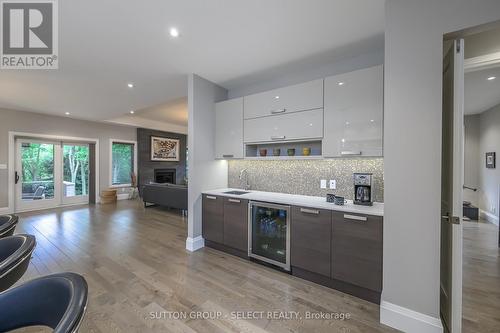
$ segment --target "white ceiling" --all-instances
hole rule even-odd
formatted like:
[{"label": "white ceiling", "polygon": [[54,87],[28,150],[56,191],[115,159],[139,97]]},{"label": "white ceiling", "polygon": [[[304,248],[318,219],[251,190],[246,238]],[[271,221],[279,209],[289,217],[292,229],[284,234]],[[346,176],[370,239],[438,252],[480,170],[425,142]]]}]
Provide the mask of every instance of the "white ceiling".
[{"label": "white ceiling", "polygon": [[[500,104],[500,67],[476,71],[465,73],[465,94],[464,101],[465,105],[464,110],[466,115],[481,113],[499,104]],[[493,76],[497,77],[497,79],[490,81],[486,79]]]},{"label": "white ceiling", "polygon": [[[260,78],[256,74],[284,64],[300,61],[301,66],[312,66],[316,55],[378,37],[384,32],[384,0],[176,0],[155,0],[143,1],[121,0],[65,0],[59,2],[59,35],[60,55],[59,70],[47,71],[36,70],[28,71],[13,70],[0,72],[0,107],[60,115],[71,111],[71,117],[95,120],[106,120],[126,116],[130,110],[147,109],[142,116],[178,124],[185,122],[178,114],[178,108],[167,108],[173,114],[157,116],[163,112],[150,107],[177,100],[187,95],[187,74],[193,72],[228,88],[244,85],[250,76],[254,82]],[[167,34],[172,25],[179,29],[181,37],[175,40]],[[135,83],[135,89],[126,88],[129,81]],[[310,63],[303,59],[312,59]]]}]

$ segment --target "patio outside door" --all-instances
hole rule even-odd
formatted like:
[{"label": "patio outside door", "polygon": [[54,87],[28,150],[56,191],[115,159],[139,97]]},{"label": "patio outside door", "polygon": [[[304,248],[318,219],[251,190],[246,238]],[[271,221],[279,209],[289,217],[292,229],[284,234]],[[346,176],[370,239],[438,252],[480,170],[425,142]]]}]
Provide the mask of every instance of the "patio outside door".
[{"label": "patio outside door", "polygon": [[25,211],[55,207],[60,204],[60,187],[57,181],[61,176],[60,154],[60,143],[47,141],[42,141],[30,139],[16,139],[16,172],[15,176],[16,190],[16,211]]},{"label": "patio outside door", "polygon": [[89,203],[90,173],[89,162],[89,144],[69,143],[17,138],[16,143],[16,205],[15,209],[17,212],[58,207],[62,205],[79,204]]}]

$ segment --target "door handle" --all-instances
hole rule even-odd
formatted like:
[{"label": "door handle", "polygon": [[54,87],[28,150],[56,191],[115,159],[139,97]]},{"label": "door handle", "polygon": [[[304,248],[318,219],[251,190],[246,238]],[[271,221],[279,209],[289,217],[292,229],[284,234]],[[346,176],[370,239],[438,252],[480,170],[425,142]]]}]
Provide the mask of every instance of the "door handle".
[{"label": "door handle", "polygon": [[286,109],[284,108],[282,109],[271,110],[270,113],[273,114],[283,113],[286,112]]},{"label": "door handle", "polygon": [[363,216],[360,216],[348,214],[344,214],[344,219],[356,220],[357,221],[362,221],[366,222],[367,221],[367,217]]},{"label": "door handle", "polygon": [[235,203],[241,203],[241,201],[237,199],[228,199],[228,202]]},{"label": "door handle", "polygon": [[287,136],[271,136],[271,140],[284,140],[286,137]]},{"label": "door handle", "polygon": [[15,183],[16,185],[19,181],[20,177],[17,171],[15,171]]},{"label": "door handle", "polygon": [[453,224],[455,224],[459,225],[460,223],[460,218],[456,216],[451,216],[451,217],[448,215],[444,215],[443,217],[442,215],[442,220],[449,222]]},{"label": "door handle", "polygon": [[320,213],[320,211],[318,210],[302,208],[300,208],[300,212],[310,214],[319,215]]},{"label": "door handle", "polygon": [[218,199],[214,196],[212,196],[206,195],[205,198],[211,200],[215,200]]}]

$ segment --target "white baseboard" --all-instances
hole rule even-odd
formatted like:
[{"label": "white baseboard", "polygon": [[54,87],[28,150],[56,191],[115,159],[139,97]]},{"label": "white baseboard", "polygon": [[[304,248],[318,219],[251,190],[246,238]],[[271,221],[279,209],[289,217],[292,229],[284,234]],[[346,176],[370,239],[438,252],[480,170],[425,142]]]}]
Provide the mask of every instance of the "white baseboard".
[{"label": "white baseboard", "polygon": [[10,208],[8,207],[2,207],[4,208],[0,208],[0,214],[11,214],[12,212]]},{"label": "white baseboard", "polygon": [[391,302],[382,301],[380,305],[380,322],[386,325],[397,329],[407,333],[443,333],[443,327],[440,318],[436,318],[390,303]]},{"label": "white baseboard", "polygon": [[480,217],[488,221],[489,222],[494,224],[498,226],[499,224],[499,220],[498,216],[495,215],[491,213],[486,211],[480,210]]},{"label": "white baseboard", "polygon": [[121,193],[117,194],[117,200],[125,200],[129,199],[129,193]]},{"label": "white baseboard", "polygon": [[204,247],[205,246],[204,242],[204,238],[202,236],[198,236],[194,238],[192,238],[188,237],[186,240],[186,249],[191,252],[193,252]]}]

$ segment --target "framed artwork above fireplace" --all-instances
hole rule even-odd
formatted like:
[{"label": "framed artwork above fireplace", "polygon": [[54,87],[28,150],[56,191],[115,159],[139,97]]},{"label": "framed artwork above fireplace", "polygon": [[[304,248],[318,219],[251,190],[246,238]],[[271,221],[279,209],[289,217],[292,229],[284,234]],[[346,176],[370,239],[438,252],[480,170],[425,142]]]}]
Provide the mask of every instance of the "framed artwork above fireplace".
[{"label": "framed artwork above fireplace", "polygon": [[179,156],[180,140],[178,139],[159,137],[155,136],[151,136],[151,161],[179,161]]}]

